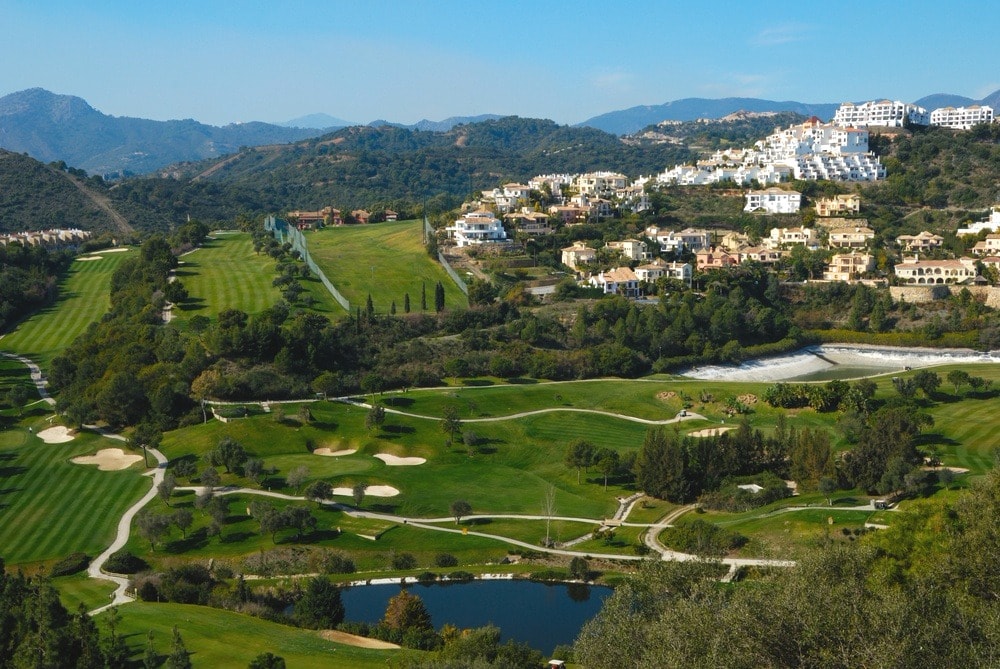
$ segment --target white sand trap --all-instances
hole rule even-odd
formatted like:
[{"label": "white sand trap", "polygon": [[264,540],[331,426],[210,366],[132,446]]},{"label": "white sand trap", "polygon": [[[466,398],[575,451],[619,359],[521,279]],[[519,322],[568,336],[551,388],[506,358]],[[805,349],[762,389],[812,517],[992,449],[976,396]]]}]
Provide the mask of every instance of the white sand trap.
[{"label": "white sand trap", "polygon": [[[368,486],[365,490],[365,495],[373,497],[393,497],[399,495],[400,491],[392,486],[382,485]],[[353,497],[353,489],[345,487],[338,487],[333,489],[332,495]]]},{"label": "white sand trap", "polygon": [[95,254],[109,253],[122,252],[126,252],[130,250],[129,248],[110,248],[106,249],[98,250],[91,252]]},{"label": "white sand trap", "polygon": [[373,456],[383,461],[386,465],[393,466],[412,466],[426,463],[426,459],[421,457],[401,457],[389,454],[381,453]]},{"label": "white sand trap", "polygon": [[99,256],[91,256],[87,257],[79,257],[75,259],[78,261],[93,261],[102,260],[103,258]]},{"label": "white sand trap", "polygon": [[142,455],[136,455],[126,454],[121,448],[107,448],[99,451],[92,456],[82,456],[74,458],[71,461],[76,464],[91,465],[97,465],[100,471],[115,471],[125,469],[135,463],[143,460]]},{"label": "white sand trap", "polygon": [[323,456],[334,457],[350,455],[356,453],[358,449],[347,449],[335,451],[331,451],[331,448],[323,447],[312,450],[313,454]]},{"label": "white sand trap", "polygon": [[37,433],[37,436],[46,443],[64,443],[74,440],[74,435],[72,435],[67,427],[63,426],[53,426]]},{"label": "white sand trap", "polygon": [[689,433],[688,436],[695,437],[702,437],[717,436],[722,433],[736,428],[729,426],[725,427],[709,428]]}]

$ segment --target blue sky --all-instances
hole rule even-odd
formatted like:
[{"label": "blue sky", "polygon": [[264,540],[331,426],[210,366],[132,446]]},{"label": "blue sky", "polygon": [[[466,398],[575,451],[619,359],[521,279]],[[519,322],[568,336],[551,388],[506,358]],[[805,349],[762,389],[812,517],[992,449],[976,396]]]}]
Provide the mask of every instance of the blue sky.
[{"label": "blue sky", "polygon": [[106,114],[159,119],[191,118],[216,125],[249,120],[282,121],[319,111],[357,123],[383,119],[406,123],[488,113],[548,118],[570,125],[609,111],[691,97],[741,96],[807,102],[836,102],[888,97],[910,101],[939,91],[980,98],[1000,88],[1000,58],[996,49],[1000,12],[989,2],[841,2],[820,6],[811,2],[589,1],[434,1],[344,0],[281,2],[211,0],[131,1],[0,0],[0,95],[36,86],[81,97]]}]

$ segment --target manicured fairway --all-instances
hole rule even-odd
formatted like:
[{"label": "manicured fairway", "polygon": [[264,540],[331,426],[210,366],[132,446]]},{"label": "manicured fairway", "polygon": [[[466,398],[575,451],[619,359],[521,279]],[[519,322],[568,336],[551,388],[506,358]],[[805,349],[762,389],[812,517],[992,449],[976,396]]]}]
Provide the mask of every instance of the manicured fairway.
[{"label": "manicured fairway", "polygon": [[258,255],[254,251],[249,233],[224,233],[206,239],[198,249],[182,256],[175,274],[188,291],[191,299],[174,308],[174,318],[185,321],[198,314],[213,318],[226,309],[237,309],[249,314],[258,313],[272,306],[281,299],[281,292],[271,284],[275,277],[274,260],[265,254]]},{"label": "manicured fairway", "polygon": [[[0,433],[0,553],[9,565],[50,561],[78,550],[94,556],[111,543],[120,515],[149,489],[149,479],[141,476],[141,463],[128,470],[102,472],[95,467],[73,464],[69,458],[122,444],[88,433],[79,434],[71,443],[47,444],[23,428],[12,428]],[[34,424],[35,431],[48,426],[43,419]]]},{"label": "manicured fairway", "polygon": [[[419,656],[415,651],[361,649],[327,641],[320,636],[320,632],[292,627],[220,609],[193,605],[136,603],[118,608],[121,619],[119,628],[133,651],[133,659],[140,661],[145,650],[148,631],[153,630],[153,644],[162,658],[171,650],[173,626],[177,627],[189,652],[193,666],[223,669],[244,668],[260,653],[267,652],[283,657],[288,668],[334,667],[347,668],[386,667],[392,660],[407,656]],[[104,626],[108,613],[98,618],[98,624]]]},{"label": "manicured fairway", "polygon": [[109,252],[83,257],[100,258],[99,260],[75,260],[59,284],[59,296],[57,302],[33,314],[0,340],[0,349],[28,357],[44,369],[78,336],[83,333],[89,324],[99,319],[109,308],[109,289],[111,275],[123,259],[135,256],[135,251]]},{"label": "manicured fairway", "polygon": [[422,223],[418,221],[399,221],[360,226],[333,227],[305,233],[310,254],[336,288],[347,298],[353,308],[365,308],[367,297],[370,293],[376,312],[389,313],[391,303],[395,301],[397,313],[402,314],[404,310],[404,294],[409,293],[411,312],[420,312],[422,284],[426,289],[428,311],[434,312],[434,287],[439,281],[445,289],[446,308],[468,307],[467,299],[437,261],[428,257],[422,242]]}]

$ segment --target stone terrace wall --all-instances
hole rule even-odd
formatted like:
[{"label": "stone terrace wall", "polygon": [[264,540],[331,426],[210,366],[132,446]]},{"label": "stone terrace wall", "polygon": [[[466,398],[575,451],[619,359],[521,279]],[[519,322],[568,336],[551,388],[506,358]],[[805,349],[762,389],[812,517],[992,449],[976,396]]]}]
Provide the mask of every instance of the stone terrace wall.
[{"label": "stone terrace wall", "polygon": [[943,299],[953,295],[957,295],[964,289],[968,289],[972,295],[983,298],[986,305],[995,308],[1000,308],[1000,287],[989,286],[930,285],[932,286],[896,286],[890,287],[890,295],[894,301],[903,301],[913,303],[925,303]]}]

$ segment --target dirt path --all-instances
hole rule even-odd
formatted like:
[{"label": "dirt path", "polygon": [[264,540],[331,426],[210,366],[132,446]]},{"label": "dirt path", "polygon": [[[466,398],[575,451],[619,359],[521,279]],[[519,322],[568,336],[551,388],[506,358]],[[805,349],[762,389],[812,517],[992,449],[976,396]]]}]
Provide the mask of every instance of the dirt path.
[{"label": "dirt path", "polygon": [[399,649],[401,646],[388,642],[382,641],[377,639],[359,636],[336,630],[324,630],[319,633],[323,638],[338,643],[351,646],[363,648],[384,650],[389,649]]},{"label": "dirt path", "polygon": [[76,178],[67,174],[63,175],[90,201],[109,216],[122,233],[130,233],[135,231],[127,220],[112,207],[110,203],[110,199],[103,195],[95,193],[88,189]]}]

